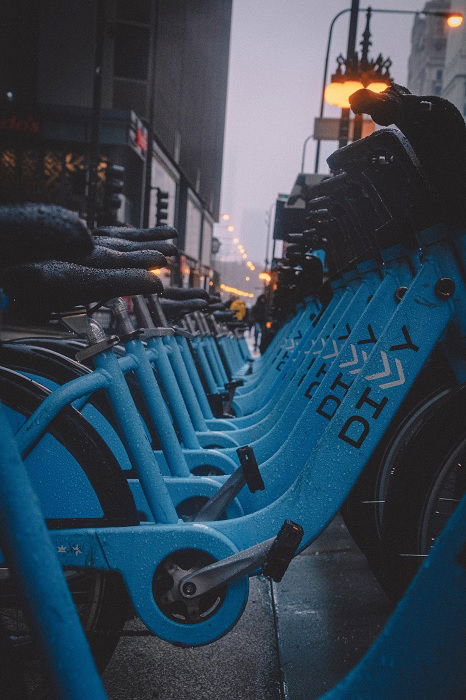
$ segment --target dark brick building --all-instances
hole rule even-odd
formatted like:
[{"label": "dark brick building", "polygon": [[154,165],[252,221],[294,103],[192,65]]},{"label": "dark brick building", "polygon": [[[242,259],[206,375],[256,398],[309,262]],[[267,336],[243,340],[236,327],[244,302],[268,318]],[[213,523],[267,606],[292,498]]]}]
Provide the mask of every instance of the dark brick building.
[{"label": "dark brick building", "polygon": [[57,201],[86,215],[87,171],[89,161],[98,19],[102,12],[102,120],[100,133],[101,181],[108,161],[126,166],[123,205],[119,213],[119,219],[136,225],[155,223],[155,186],[169,192],[168,220],[180,229],[179,243],[187,255],[180,266],[185,278],[207,283],[213,225],[219,210],[231,15],[231,0],[18,0],[3,0],[0,12],[0,110],[0,201]]}]

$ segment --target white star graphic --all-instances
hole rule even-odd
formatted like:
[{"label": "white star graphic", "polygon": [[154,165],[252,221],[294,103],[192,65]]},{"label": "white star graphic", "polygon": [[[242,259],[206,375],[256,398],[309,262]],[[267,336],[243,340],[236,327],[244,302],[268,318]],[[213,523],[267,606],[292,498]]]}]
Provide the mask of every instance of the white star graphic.
[{"label": "white star graphic", "polygon": [[82,550],[80,549],[79,545],[74,545],[73,544],[72,549],[77,557],[80,554],[82,554]]},{"label": "white star graphic", "polygon": [[59,545],[57,548],[57,552],[60,553],[66,553],[67,551],[67,547],[64,545]]}]

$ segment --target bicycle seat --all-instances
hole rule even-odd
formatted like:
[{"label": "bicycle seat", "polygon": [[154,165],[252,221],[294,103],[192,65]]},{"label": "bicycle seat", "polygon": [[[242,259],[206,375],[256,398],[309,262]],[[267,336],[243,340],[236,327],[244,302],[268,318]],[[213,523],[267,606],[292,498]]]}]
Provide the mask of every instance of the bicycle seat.
[{"label": "bicycle seat", "polygon": [[177,300],[182,301],[192,299],[201,299],[207,301],[209,300],[209,295],[204,289],[198,288],[189,288],[189,289],[174,287],[164,287],[164,299]]},{"label": "bicycle seat", "polygon": [[209,303],[208,308],[208,312],[211,313],[219,311],[224,311],[225,307],[224,303],[220,302],[221,303],[215,302],[213,303]]},{"label": "bicycle seat", "polygon": [[[103,269],[116,268],[122,269],[129,268],[136,268],[147,269],[164,267],[167,263],[165,256],[160,252],[153,250],[138,250],[118,251],[98,245],[93,248],[90,254],[82,258],[79,263],[87,267],[94,267]],[[69,260],[68,258],[62,257]]]},{"label": "bicycle seat", "polygon": [[145,270],[139,269],[106,269],[92,268],[72,263],[57,261],[14,266],[5,269],[2,273],[2,284],[10,300],[13,310],[30,318],[49,315],[51,311],[65,311],[77,305],[83,305],[120,296],[128,296],[142,294],[163,293],[163,287],[158,277]]},{"label": "bicycle seat", "polygon": [[136,228],[120,226],[104,226],[96,228],[92,233],[96,236],[101,236],[122,239],[129,241],[146,241],[165,240],[175,238],[178,236],[177,230],[170,226],[163,225],[150,228]]},{"label": "bicycle seat", "polygon": [[123,252],[142,250],[155,250],[166,256],[178,256],[178,250],[176,246],[169,243],[149,240],[144,242],[134,241],[128,241],[121,238],[112,238],[104,236],[101,236],[97,239],[100,246]]},{"label": "bicycle seat", "polygon": [[212,314],[217,322],[224,322],[233,321],[234,317],[234,312],[232,311],[216,311]]},{"label": "bicycle seat", "polygon": [[93,247],[93,242],[90,234],[84,222],[74,213],[60,206],[40,204],[23,204],[0,206],[0,240],[2,265],[9,265],[23,262],[36,261],[64,256],[71,260],[76,260],[90,253]]},{"label": "bicycle seat", "polygon": [[247,324],[243,321],[228,321],[226,324],[227,327],[232,330],[235,329],[241,328],[243,329],[247,327]]},{"label": "bicycle seat", "polygon": [[199,299],[193,299],[180,301],[162,298],[160,300],[163,312],[168,321],[175,322],[183,316],[198,311],[204,311],[206,308],[206,301]]}]

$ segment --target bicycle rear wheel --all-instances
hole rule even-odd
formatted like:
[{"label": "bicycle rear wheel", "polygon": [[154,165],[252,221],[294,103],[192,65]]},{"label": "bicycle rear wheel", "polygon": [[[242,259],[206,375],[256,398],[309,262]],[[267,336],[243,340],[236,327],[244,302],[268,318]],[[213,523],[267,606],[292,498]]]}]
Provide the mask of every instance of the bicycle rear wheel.
[{"label": "bicycle rear wheel", "polygon": [[[46,433],[25,458],[25,464],[30,473],[32,484],[40,500],[49,528],[61,528],[135,525],[138,520],[132,496],[126,480],[113,455],[91,425],[74,409],[67,407],[52,421]],[[64,573],[77,606],[84,629],[88,635],[97,665],[102,670],[109,661],[130,611],[126,590],[118,574],[69,568]],[[13,576],[7,565],[0,570],[0,627],[2,638],[2,667],[22,670],[17,682],[10,683],[10,697],[14,698],[19,684],[24,684],[23,697],[48,697],[48,685],[44,675],[39,651],[33,642],[27,616]],[[35,410],[49,392],[44,387],[8,369],[0,368],[0,401],[16,428]],[[61,504],[53,503],[57,490],[56,484],[51,483],[54,473],[68,491]],[[78,490],[86,489],[88,506]],[[65,455],[68,461],[65,469],[61,463]],[[74,510],[70,507],[73,502],[78,503]],[[70,508],[69,517],[63,512]]]},{"label": "bicycle rear wheel", "polygon": [[465,424],[466,406],[466,386],[453,392],[435,407],[409,439],[392,455],[392,469],[388,472],[385,487],[385,501],[380,522],[380,534],[383,562],[381,582],[388,594],[396,600],[402,595],[459,501],[466,491],[465,461],[466,455],[466,428]]}]

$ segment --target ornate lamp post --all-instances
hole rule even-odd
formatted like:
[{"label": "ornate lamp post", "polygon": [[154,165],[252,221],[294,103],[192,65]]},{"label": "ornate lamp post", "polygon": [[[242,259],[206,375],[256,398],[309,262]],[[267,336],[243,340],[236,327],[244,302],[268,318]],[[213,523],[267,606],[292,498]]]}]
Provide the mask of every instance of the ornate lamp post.
[{"label": "ornate lamp post", "polygon": [[[351,13],[350,30],[348,44],[349,48],[348,55],[352,53],[351,47],[354,46],[352,39],[356,31],[356,21],[357,13],[367,11],[367,8],[359,8],[359,0],[353,0],[351,8],[346,8],[337,13],[333,18],[329,26],[329,30],[327,42],[320,102],[319,118],[323,117],[325,101],[325,94],[330,51],[334,25],[339,18],[347,13]],[[382,8],[373,8],[372,12],[378,13],[417,16],[432,16],[444,19],[447,25],[451,29],[459,28],[463,24],[464,18],[461,12],[453,11],[431,10],[420,10],[406,9],[402,10]],[[316,146],[314,172],[317,173],[319,169],[320,149],[320,140],[316,139]]]},{"label": "ornate lamp post", "polygon": [[[370,24],[372,10],[369,6],[366,11],[366,25],[362,37],[360,59],[356,51],[346,59],[340,54],[337,58],[337,71],[331,76],[331,81],[325,89],[324,98],[329,104],[341,107],[344,111],[350,108],[349,96],[359,89],[366,88],[375,92],[381,92],[391,85],[392,81],[389,70],[392,64],[391,58],[385,58],[380,53],[376,59],[369,59],[369,50],[372,43],[371,39]],[[342,116],[342,126],[340,130],[340,146],[346,144],[348,125],[343,123],[350,115],[344,112]],[[358,115],[355,119],[353,141],[361,137],[362,121],[362,115]]]}]

